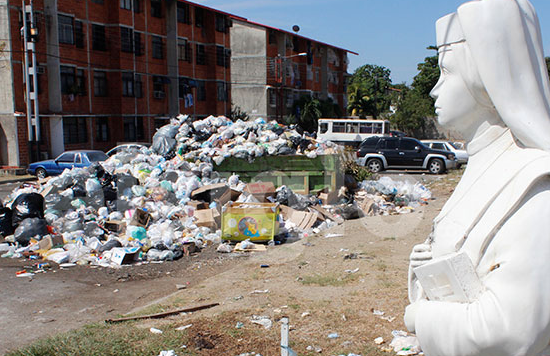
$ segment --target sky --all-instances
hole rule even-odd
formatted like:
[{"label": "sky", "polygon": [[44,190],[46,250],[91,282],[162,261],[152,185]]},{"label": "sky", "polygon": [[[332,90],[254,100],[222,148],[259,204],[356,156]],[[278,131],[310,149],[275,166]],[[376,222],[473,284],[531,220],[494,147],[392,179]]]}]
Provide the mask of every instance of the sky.
[{"label": "sky", "polygon": [[[243,17],[251,21],[290,31],[295,24],[300,27],[299,35],[358,53],[360,55],[348,54],[350,62],[347,72],[352,73],[356,68],[366,64],[374,64],[390,69],[393,83],[405,83],[410,84],[417,73],[417,64],[423,62],[425,57],[435,55],[434,51],[425,48],[435,44],[435,21],[446,14],[456,11],[457,7],[465,1],[455,0],[190,0],[197,3]],[[545,54],[550,57],[550,0],[531,0],[538,14],[541,26]]]}]

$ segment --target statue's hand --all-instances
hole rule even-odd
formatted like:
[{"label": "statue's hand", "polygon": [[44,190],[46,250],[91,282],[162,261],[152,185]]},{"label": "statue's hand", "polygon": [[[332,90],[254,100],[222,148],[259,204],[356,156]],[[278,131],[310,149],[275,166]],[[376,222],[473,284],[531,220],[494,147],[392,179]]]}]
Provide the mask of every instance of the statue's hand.
[{"label": "statue's hand", "polygon": [[415,332],[415,323],[416,315],[418,314],[418,310],[421,305],[428,302],[426,301],[428,300],[422,299],[418,301],[408,305],[406,308],[404,316],[404,322],[406,327],[409,332]]},{"label": "statue's hand", "polygon": [[410,266],[413,268],[420,266],[428,262],[432,259],[432,255],[431,246],[427,244],[420,244],[414,246],[412,252],[410,256]]}]

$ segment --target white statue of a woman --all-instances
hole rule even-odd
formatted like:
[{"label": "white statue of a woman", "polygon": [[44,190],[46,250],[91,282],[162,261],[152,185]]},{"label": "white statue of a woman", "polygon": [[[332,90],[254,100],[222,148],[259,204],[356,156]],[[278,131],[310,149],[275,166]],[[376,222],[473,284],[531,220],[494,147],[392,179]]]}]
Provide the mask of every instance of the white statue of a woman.
[{"label": "white statue of a woman", "polygon": [[465,356],[550,355],[550,221],[550,88],[542,47],[538,17],[528,0],[479,0],[462,4],[456,13],[441,18],[436,25],[441,78],[432,91],[439,122],[460,131],[468,142],[469,163],[458,186],[434,221],[432,233],[425,244],[415,246],[411,255],[411,269],[436,258],[464,251],[472,262],[483,287],[481,294],[472,302],[429,301],[414,273],[409,274],[409,296],[411,303],[405,312],[405,323],[408,329],[416,332],[421,346],[427,356]]}]

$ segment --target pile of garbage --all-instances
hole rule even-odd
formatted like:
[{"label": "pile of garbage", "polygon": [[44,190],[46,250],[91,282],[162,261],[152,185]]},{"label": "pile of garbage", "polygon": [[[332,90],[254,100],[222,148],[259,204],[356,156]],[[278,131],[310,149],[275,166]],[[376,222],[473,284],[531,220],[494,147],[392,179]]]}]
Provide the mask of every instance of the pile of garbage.
[{"label": "pile of garbage", "polygon": [[359,189],[355,194],[355,199],[358,205],[366,215],[389,215],[404,214],[412,212],[417,208],[428,203],[432,199],[432,195],[429,189],[419,182],[403,181],[395,181],[388,177],[382,177],[377,180],[365,180],[359,184]]},{"label": "pile of garbage", "polygon": [[388,202],[379,197],[392,197],[392,204],[397,205],[400,198],[409,205],[427,197],[430,192],[421,186],[401,187],[390,181],[362,182],[357,193],[321,191],[316,195],[300,195],[285,186],[277,188],[270,182],[243,183],[236,174],[226,179],[213,170],[213,165],[230,156],[248,159],[264,155],[301,154],[311,157],[338,151],[338,146],[328,142],[319,142],[277,123],[231,121],[223,117],[212,117],[191,123],[186,116],[180,116],[158,130],[154,137],[151,148],[125,150],[111,157],[107,161],[84,168],[75,168],[41,182],[27,184],[13,191],[0,211],[0,251],[1,257],[25,257],[62,263],[115,267],[137,261],[170,261],[198,252],[205,246],[218,245],[218,252],[249,251],[261,250],[255,242],[279,243],[289,239],[298,239],[334,226],[347,219],[358,218],[368,213],[360,205],[362,194],[376,202],[378,213],[387,211]]},{"label": "pile of garbage", "polygon": [[216,117],[210,116],[202,120],[191,121],[190,117],[181,115],[169,124],[159,129],[153,139],[152,150],[169,160],[176,155],[180,155],[184,160],[191,161],[214,162],[219,165],[226,157],[234,157],[252,160],[257,157],[263,156],[303,154],[310,158],[314,158],[320,155],[342,152],[342,147],[329,141],[318,141],[311,138],[297,126],[286,127],[274,121],[266,122],[263,118],[259,118],[254,121],[245,121],[239,120],[234,122],[224,116]]}]

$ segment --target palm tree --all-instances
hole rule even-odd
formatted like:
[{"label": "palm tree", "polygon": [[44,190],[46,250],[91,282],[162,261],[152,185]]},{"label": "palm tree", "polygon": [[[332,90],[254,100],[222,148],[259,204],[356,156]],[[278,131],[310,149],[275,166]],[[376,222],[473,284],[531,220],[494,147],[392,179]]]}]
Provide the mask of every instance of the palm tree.
[{"label": "palm tree", "polygon": [[371,99],[365,92],[362,86],[358,84],[354,84],[349,87],[348,92],[348,104],[347,108],[352,116],[358,116],[363,117],[367,116],[367,112],[368,112],[371,105]]}]

